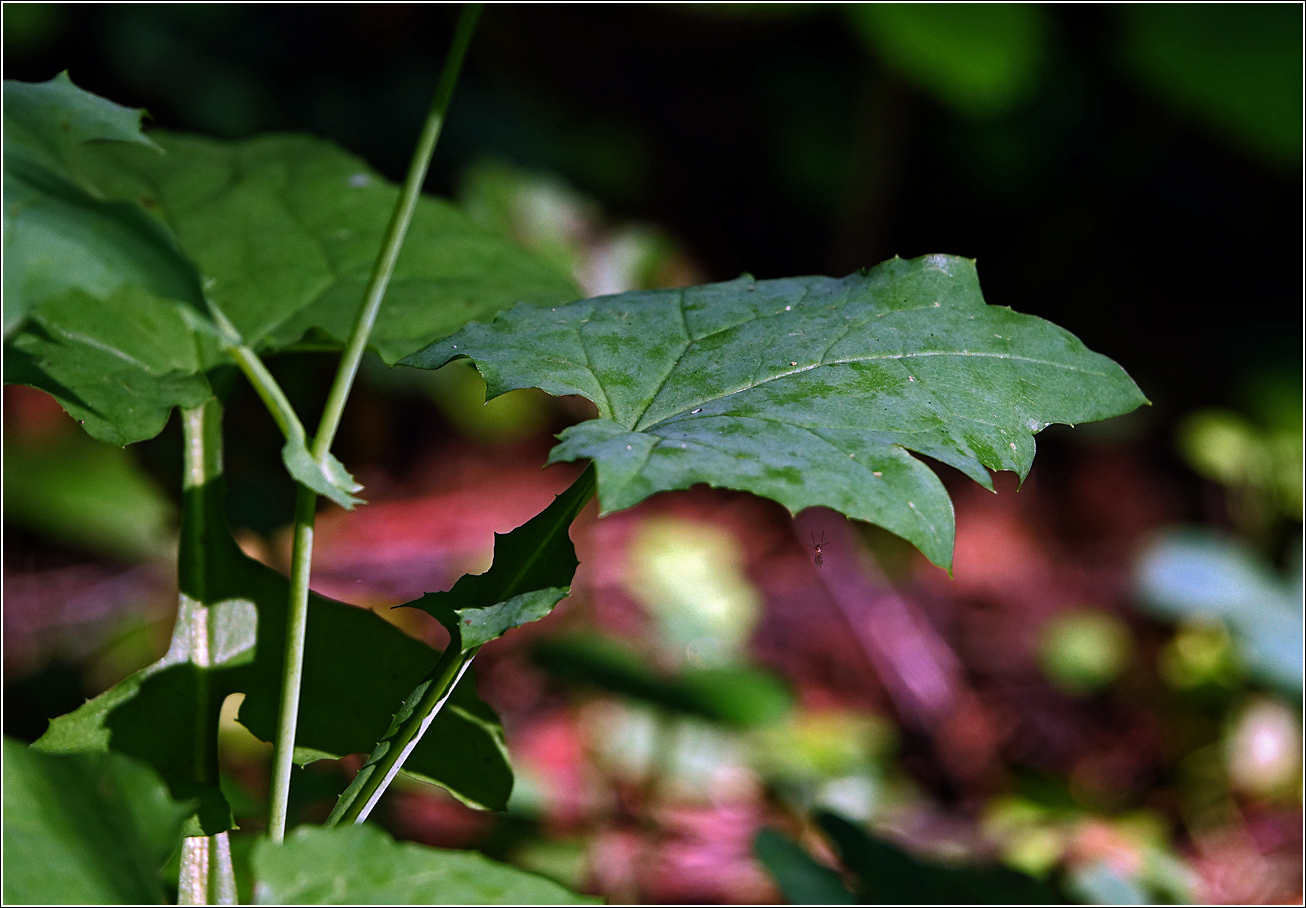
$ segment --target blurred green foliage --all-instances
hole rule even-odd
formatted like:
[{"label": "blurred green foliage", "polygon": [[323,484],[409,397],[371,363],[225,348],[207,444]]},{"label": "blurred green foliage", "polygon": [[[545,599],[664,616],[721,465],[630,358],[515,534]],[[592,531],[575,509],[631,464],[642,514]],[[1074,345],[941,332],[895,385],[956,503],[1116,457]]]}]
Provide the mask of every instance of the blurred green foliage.
[{"label": "blurred green foliage", "polygon": [[943,3],[938,4],[868,3],[843,7],[851,25],[874,56],[966,117],[984,117],[1005,114],[1030,97],[1036,88],[1047,47],[1048,18],[1043,5],[1002,3],[986,4]]},{"label": "blurred green foliage", "polygon": [[1210,4],[1125,4],[1117,7],[1121,63],[1146,89],[1180,113],[1274,163],[1289,167],[1299,167],[1302,151],[1302,7],[1298,4],[1261,3],[1247,4],[1214,3]]},{"label": "blurred green foliage", "polygon": [[37,50],[57,39],[60,33],[66,26],[68,6],[57,3],[25,3],[15,5],[3,14],[5,51],[20,54]]},{"label": "blurred green foliage", "polygon": [[[1217,621],[1228,628],[1236,642],[1239,664],[1250,676],[1299,697],[1302,689],[1303,657],[1301,559],[1297,560],[1288,577],[1281,576],[1249,545],[1219,533],[1194,527],[1161,534],[1142,550],[1136,569],[1135,582],[1140,604],[1154,615],[1176,622]],[[1186,671],[1217,672],[1221,657],[1212,640],[1198,638],[1168,658],[1187,660]]]},{"label": "blurred green foliage", "polygon": [[1158,665],[1163,681],[1178,689],[1194,689],[1209,685],[1231,687],[1239,678],[1239,671],[1232,641],[1226,627],[1218,621],[1202,620],[1181,620],[1174,636],[1165,645],[1158,656]]},{"label": "blurred green foliage", "polygon": [[740,665],[711,668],[687,668],[673,674],[661,672],[650,666],[631,648],[615,640],[590,634],[551,638],[537,645],[533,653],[534,660],[556,677],[629,698],[673,713],[697,717],[737,727],[765,726],[782,718],[792,709],[792,697],[781,681],[765,671]]},{"label": "blurred green foliage", "polygon": [[415,370],[402,370],[398,373],[404,384],[420,384],[461,436],[477,441],[503,444],[529,437],[544,427],[553,409],[547,395],[535,389],[518,389],[487,400],[485,381],[468,360],[459,360],[429,374],[417,374]]},{"label": "blurred green foliage", "polygon": [[629,554],[628,592],[645,607],[658,626],[654,638],[665,660],[699,666],[728,665],[742,660],[761,605],[757,591],[742,572],[742,554],[734,536],[721,528],[695,521],[664,518],[642,521]]},{"label": "blurred green foliage", "polygon": [[817,862],[800,846],[773,829],[760,830],[753,843],[754,852],[776,881],[787,902],[797,905],[855,904],[856,900],[836,871]]},{"label": "blurred green foliage", "polygon": [[791,902],[804,904],[803,899],[819,895],[822,902],[873,904],[1063,904],[1068,900],[1052,886],[1008,867],[952,865],[920,860],[886,839],[869,834],[864,828],[828,811],[816,814],[816,823],[831,843],[852,884],[850,892],[834,888],[838,878],[809,857],[805,863],[797,850],[773,832],[764,830],[755,841],[754,848]]},{"label": "blurred green foliage", "polygon": [[1244,408],[1250,416],[1229,408],[1204,408],[1186,415],[1178,427],[1178,445],[1183,458],[1196,472],[1226,488],[1231,515],[1241,532],[1263,544],[1283,521],[1301,523],[1303,516],[1303,449],[1302,392],[1299,376],[1270,374],[1254,377],[1243,384]]},{"label": "blurred green foliage", "polygon": [[1056,685],[1075,695],[1085,695],[1097,692],[1116,680],[1129,664],[1133,651],[1133,637],[1127,625],[1119,618],[1105,611],[1094,609],[1080,609],[1059,614],[1045,625],[1040,636],[1039,656],[1045,673]]},{"label": "blurred green foliage", "polygon": [[575,280],[585,297],[679,284],[684,253],[670,236],[652,225],[638,222],[611,223],[596,198],[573,187],[554,173],[523,169],[493,156],[474,161],[460,176],[457,193],[458,203],[475,221],[503,232],[527,249],[547,259]]},{"label": "blurred green foliage", "polygon": [[100,555],[127,561],[147,560],[165,557],[171,549],[176,507],[137,463],[133,453],[124,448],[96,441],[80,432],[63,434],[52,444],[33,443],[6,432],[4,451],[4,516],[6,524],[26,529],[54,542]]},{"label": "blurred green foliage", "polygon": [[193,805],[172,801],[165,784],[153,770],[136,760],[114,753],[70,755],[43,754],[6,736],[4,740],[4,901],[9,904],[107,904],[158,903],[165,899],[158,872],[177,845],[183,819]]},{"label": "blurred green foliage", "polygon": [[1108,816],[1095,814],[1068,800],[1046,798],[1046,793],[1007,794],[990,800],[983,811],[982,824],[986,838],[997,845],[1005,863],[1043,881],[1061,876],[1061,888],[1080,902],[1115,904],[1183,903],[1193,899],[1196,882],[1193,872],[1171,843],[1166,821],[1157,813],[1144,809]]}]

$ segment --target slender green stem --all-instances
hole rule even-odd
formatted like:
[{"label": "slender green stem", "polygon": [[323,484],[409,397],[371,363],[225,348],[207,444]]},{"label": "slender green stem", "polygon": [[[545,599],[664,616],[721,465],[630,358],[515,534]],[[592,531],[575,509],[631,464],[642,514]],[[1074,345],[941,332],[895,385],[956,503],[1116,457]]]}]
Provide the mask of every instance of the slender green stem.
[{"label": "slender green stem", "polygon": [[451,49],[440,78],[431,110],[424,126],[396,207],[386,233],[382,253],[378,258],[366,292],[364,305],[359,311],[324,409],[312,450],[314,457],[320,460],[329,452],[373,325],[423,186],[427,172],[482,5],[467,4],[460,15]]},{"label": "slender green stem", "polygon": [[261,399],[286,439],[306,439],[306,431],[289,401],[266,366],[248,346],[241,344],[228,347],[227,352],[234,360]]},{"label": "slender green stem", "polygon": [[232,905],[238,904],[237,892],[228,832],[224,832],[208,837],[191,837],[183,840],[179,881],[179,905],[201,905],[205,904]]},{"label": "slender green stem", "polygon": [[183,595],[200,602],[207,601],[208,584],[206,534],[210,521],[205,510],[211,503],[203,494],[205,487],[219,479],[223,473],[221,434],[221,405],[215,397],[198,406],[181,411],[183,438],[183,504],[185,512],[178,554],[179,582]]},{"label": "slender green stem", "polygon": [[[199,406],[182,411],[183,441],[183,487],[184,517],[178,555],[179,599],[178,628],[186,631],[176,635],[169,657],[207,668],[212,665],[208,608],[211,601],[207,553],[207,533],[213,515],[207,512],[213,502],[206,489],[222,475],[221,406],[215,398]],[[179,881],[179,901],[183,904],[234,904],[236,891],[227,832],[211,836],[186,837],[183,841]],[[199,721],[192,756],[197,778],[214,784],[218,782],[216,725]],[[208,680],[208,672],[199,672],[195,706],[197,716],[216,715]]]},{"label": "slender green stem", "polygon": [[[320,463],[326,462],[350,391],[422,189],[426,175],[482,5],[469,4],[460,15],[452,47],[441,75],[435,97],[393,214],[362,304],[345,348],[311,450],[313,458]],[[297,493],[288,609],[286,651],[270,804],[268,836],[276,843],[284,839],[290,775],[297,721],[299,693],[307,619],[308,593],[316,494],[300,484]]]},{"label": "slender green stem", "polygon": [[278,733],[274,756],[268,832],[273,841],[283,841],[287,816],[290,779],[294,753],[294,735],[297,725],[298,709],[306,634],[316,494],[305,486],[297,485],[296,492],[295,515],[282,687],[278,718]]},{"label": "slender green stem", "polygon": [[290,438],[294,435],[306,439],[306,433],[292,406],[269,371],[253,350],[245,344],[239,331],[216,303],[209,299],[207,303],[210,316],[217,327],[220,341],[225,352],[230,355],[262,400],[285,437]]}]

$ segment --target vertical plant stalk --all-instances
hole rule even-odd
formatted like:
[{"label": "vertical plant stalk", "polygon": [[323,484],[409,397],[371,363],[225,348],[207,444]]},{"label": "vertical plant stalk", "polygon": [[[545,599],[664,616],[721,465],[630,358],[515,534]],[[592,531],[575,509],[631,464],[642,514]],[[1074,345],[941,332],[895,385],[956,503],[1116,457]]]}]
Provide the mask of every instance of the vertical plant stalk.
[{"label": "vertical plant stalk", "polygon": [[[180,588],[178,626],[190,629],[172,656],[206,668],[211,666],[208,565],[205,534],[210,521],[204,511],[213,501],[203,493],[207,485],[220,479],[222,473],[221,404],[214,398],[195,408],[182,410],[183,444],[183,499],[186,512],[179,546],[178,569]],[[236,904],[236,889],[227,831],[211,836],[184,837],[182,844],[179,885],[180,904]],[[200,780],[214,784],[218,782],[216,727],[200,721],[192,758]],[[212,694],[208,686],[209,672],[200,672],[195,706],[198,715],[209,715]]]},{"label": "vertical plant stalk", "polygon": [[[361,307],[348,339],[310,451],[320,465],[326,461],[354,380],[420,194],[482,5],[470,4],[463,8],[432,104],[387,231]],[[296,499],[285,656],[271,792],[268,834],[277,843],[284,839],[304,652],[316,493],[299,484]]]},{"label": "vertical plant stalk", "polygon": [[228,832],[224,832],[210,837],[189,837],[183,840],[179,881],[179,904],[184,905],[212,904],[217,905],[237,905],[238,901]]}]

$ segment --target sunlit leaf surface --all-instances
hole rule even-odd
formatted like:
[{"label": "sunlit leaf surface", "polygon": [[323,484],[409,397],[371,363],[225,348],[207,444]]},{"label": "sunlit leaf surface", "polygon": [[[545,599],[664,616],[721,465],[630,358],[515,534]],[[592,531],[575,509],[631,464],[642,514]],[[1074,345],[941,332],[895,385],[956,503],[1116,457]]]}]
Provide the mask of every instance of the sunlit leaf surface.
[{"label": "sunlit leaf surface", "polygon": [[794,512],[820,504],[885,527],[913,543],[939,566],[951,563],[954,529],[952,505],[940,480],[909,451],[948,463],[991,489],[987,468],[1027,474],[1034,458],[1034,435],[1053,422],[1073,424],[1129,412],[1146,400],[1122,368],[1047,321],[983,303],[973,261],[939,254],[912,260],[895,259],[843,279],[811,277],[756,281],[746,276],[730,282],[674,290],[633,292],[545,309],[517,306],[487,324],[474,324],[402,360],[404,364],[436,369],[458,356],[469,356],[486,378],[489,396],[533,386],[555,395],[580,394],[597,404],[599,417],[564,431],[550,461],[592,458],[598,466],[599,495],[603,513],[626,508],[657,492],[701,483],[750,491],[778,501]]},{"label": "sunlit leaf surface", "polygon": [[[47,390],[96,438],[121,445],[157,435],[173,406],[195,406],[212,393],[202,372],[226,361],[208,305],[222,309],[246,344],[263,354],[293,349],[338,349],[350,333],[399,191],[361,161],[322,139],[285,135],[230,142],[139,129],[141,111],[124,108],[83,91],[62,76],[45,84],[5,82],[4,380]],[[494,231],[478,226],[447,201],[421,198],[371,338],[371,347],[388,363],[467,322],[518,302],[555,303],[577,296],[570,279]]]},{"label": "sunlit leaf surface", "polygon": [[[205,294],[231,319],[247,344],[258,350],[282,350],[300,343],[324,349],[339,346],[350,332],[399,191],[358,158],[319,138],[278,134],[234,143],[156,131],[150,135],[168,154],[153,155],[130,148],[105,148],[83,164],[111,197],[135,200],[166,222],[203,277]],[[430,341],[521,300],[537,304],[575,298],[571,280],[494,232],[475,224],[450,203],[425,196],[419,203],[369,343],[388,363]]]}]

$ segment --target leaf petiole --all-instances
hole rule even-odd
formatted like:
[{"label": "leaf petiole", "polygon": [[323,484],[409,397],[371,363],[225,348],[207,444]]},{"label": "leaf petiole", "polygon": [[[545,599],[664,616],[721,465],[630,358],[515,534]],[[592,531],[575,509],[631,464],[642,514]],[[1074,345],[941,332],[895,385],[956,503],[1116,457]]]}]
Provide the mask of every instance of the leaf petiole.
[{"label": "leaf petiole", "polygon": [[462,652],[452,641],[430,672],[409,696],[394,717],[385,735],[339,799],[324,824],[329,827],[352,822],[362,822],[368,815],[447,700],[479,650],[479,646]]}]

